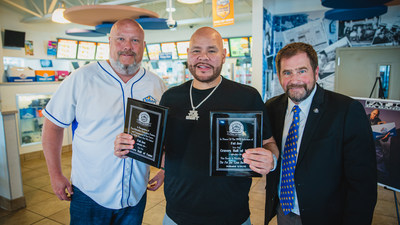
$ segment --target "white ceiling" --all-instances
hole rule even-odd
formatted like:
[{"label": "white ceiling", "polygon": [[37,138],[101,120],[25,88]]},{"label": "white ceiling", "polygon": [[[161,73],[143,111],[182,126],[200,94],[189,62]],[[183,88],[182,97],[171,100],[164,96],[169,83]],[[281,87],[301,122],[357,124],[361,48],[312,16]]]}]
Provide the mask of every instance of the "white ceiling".
[{"label": "white ceiling", "polygon": [[[22,14],[24,18],[21,22],[30,23],[46,22],[50,20],[51,14],[59,5],[62,0],[0,0],[0,7],[6,7],[13,11]],[[101,5],[127,5],[147,9],[155,12],[159,14],[161,18],[168,18],[168,12],[166,12],[166,0],[63,0],[67,8],[80,5],[92,5],[96,4]],[[186,24],[200,22],[204,20],[209,20],[212,16],[212,0],[205,0],[201,3],[195,4],[183,4],[173,0],[173,4],[177,10],[173,14],[173,19],[177,21],[180,24]],[[252,4],[252,0],[234,0],[235,20],[247,20],[251,19]]]}]

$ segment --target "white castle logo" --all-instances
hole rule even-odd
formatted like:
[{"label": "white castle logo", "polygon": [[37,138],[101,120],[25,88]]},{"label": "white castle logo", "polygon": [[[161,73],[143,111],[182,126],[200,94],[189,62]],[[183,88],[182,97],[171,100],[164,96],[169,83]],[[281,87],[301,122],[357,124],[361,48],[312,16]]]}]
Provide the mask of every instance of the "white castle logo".
[{"label": "white castle logo", "polygon": [[244,132],[244,127],[242,123],[238,121],[236,121],[232,122],[229,126],[229,134],[231,135],[238,136],[243,134]]},{"label": "white castle logo", "polygon": [[138,117],[138,123],[142,124],[140,125],[149,126],[150,124],[150,117],[148,113],[146,112],[141,112]]}]

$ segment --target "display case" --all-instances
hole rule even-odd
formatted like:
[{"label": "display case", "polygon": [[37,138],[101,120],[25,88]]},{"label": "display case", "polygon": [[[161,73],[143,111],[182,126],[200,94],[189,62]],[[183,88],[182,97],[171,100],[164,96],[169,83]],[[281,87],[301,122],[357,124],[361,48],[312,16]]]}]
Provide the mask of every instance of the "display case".
[{"label": "display case", "polygon": [[192,78],[186,65],[186,61],[180,60],[154,60],[156,61],[151,61],[143,62],[142,64],[144,68],[157,74],[164,82],[167,86],[169,88],[183,83],[188,80]]},{"label": "display case", "polygon": [[16,97],[17,108],[19,115],[19,134],[21,147],[28,145],[41,144],[41,138],[43,122],[44,118],[42,112],[50,99],[51,99],[52,95],[51,93],[42,93],[38,94],[17,94]]}]

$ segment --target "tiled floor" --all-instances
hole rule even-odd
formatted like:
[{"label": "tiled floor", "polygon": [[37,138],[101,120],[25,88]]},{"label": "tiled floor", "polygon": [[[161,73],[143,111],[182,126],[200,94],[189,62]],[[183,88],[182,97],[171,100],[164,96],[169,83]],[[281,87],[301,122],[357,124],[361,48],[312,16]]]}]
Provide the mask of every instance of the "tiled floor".
[{"label": "tiled floor", "polygon": [[[67,202],[58,200],[53,193],[51,187],[46,165],[44,159],[32,159],[21,163],[22,168],[23,184],[27,207],[17,211],[11,212],[0,209],[0,224],[15,225],[20,225],[31,224],[40,225],[69,224],[69,203]],[[373,221],[373,225],[393,225],[397,224],[396,214],[392,191],[389,191],[379,187],[378,192],[378,202],[376,207]],[[264,221],[263,217],[264,213],[265,189],[265,178],[254,178],[250,193],[251,221],[253,225],[262,225]],[[165,201],[162,189],[155,192],[149,192],[144,217],[143,224],[148,225],[158,225],[162,224],[162,220],[165,213]],[[62,154],[62,167],[66,176],[69,177],[71,164],[71,152],[67,152]],[[158,171],[155,169],[151,169],[151,177]],[[276,225],[275,219],[269,224]]]}]

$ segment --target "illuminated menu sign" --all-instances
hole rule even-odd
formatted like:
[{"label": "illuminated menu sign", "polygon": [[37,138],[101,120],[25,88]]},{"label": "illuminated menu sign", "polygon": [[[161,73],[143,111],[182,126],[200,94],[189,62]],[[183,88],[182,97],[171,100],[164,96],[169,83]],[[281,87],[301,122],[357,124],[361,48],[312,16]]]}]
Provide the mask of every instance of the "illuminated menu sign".
[{"label": "illuminated menu sign", "polygon": [[226,38],[224,38],[223,41],[223,48],[227,49],[226,50],[226,57],[230,57],[229,41],[227,38]]},{"label": "illuminated menu sign", "polygon": [[177,53],[176,46],[175,42],[170,42],[168,43],[161,43],[161,49],[163,53],[172,53],[172,59],[178,59],[178,55]]},{"label": "illuminated menu sign", "polygon": [[229,38],[229,41],[231,57],[239,57],[250,56],[249,41],[247,37],[241,37],[237,38]]},{"label": "illuminated menu sign", "polygon": [[97,43],[97,47],[95,59],[98,60],[105,60],[109,59],[109,43]]},{"label": "illuminated menu sign", "polygon": [[93,60],[95,59],[96,47],[96,42],[79,41],[77,59],[88,60]]},{"label": "illuminated menu sign", "polygon": [[149,60],[147,52],[147,48],[145,46],[143,56],[143,60]]},{"label": "illuminated menu sign", "polygon": [[161,53],[161,49],[160,44],[147,44],[148,55],[150,60],[159,60],[159,54]]},{"label": "illuminated menu sign", "polygon": [[249,37],[250,48],[251,50],[253,46],[252,45],[252,37]]},{"label": "illuminated menu sign", "polygon": [[187,41],[183,41],[185,42],[177,42],[177,48],[179,59],[187,59],[188,55],[187,57],[187,50],[189,47],[189,43],[191,42]]},{"label": "illuminated menu sign", "polygon": [[57,58],[74,59],[76,59],[77,54],[77,50],[78,42],[77,40],[59,39],[58,38],[57,51]]}]

